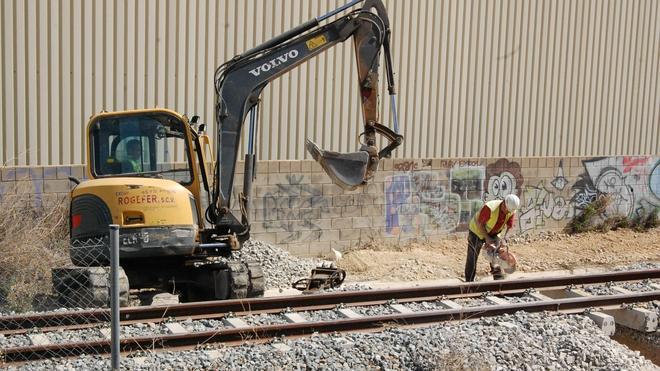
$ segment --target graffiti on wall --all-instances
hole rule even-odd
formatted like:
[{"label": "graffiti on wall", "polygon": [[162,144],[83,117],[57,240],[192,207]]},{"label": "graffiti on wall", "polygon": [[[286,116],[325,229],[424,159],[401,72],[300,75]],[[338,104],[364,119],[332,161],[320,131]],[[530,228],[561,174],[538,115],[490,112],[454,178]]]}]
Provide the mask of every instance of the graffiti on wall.
[{"label": "graffiti on wall", "polygon": [[656,198],[656,199],[660,200],[660,160],[658,161],[657,161],[653,168],[649,177],[649,187],[651,191],[651,192]]},{"label": "graffiti on wall", "polygon": [[646,156],[636,157],[630,156],[622,157],[607,157],[590,159],[583,162],[585,173],[581,175],[580,179],[573,188],[575,189],[577,194],[575,207],[584,209],[585,203],[594,199],[598,195],[607,195],[611,201],[604,213],[604,217],[619,215],[631,217],[641,216],[653,211],[660,206],[660,198],[656,192],[658,185],[657,174],[654,176],[660,162],[659,159]]},{"label": "graffiti on wall", "polygon": [[397,235],[402,232],[411,232],[413,227],[412,221],[408,217],[418,213],[417,209],[411,201],[411,183],[409,175],[398,175],[386,177],[385,182],[386,216],[385,214],[386,233],[392,235]]},{"label": "graffiti on wall", "polygon": [[290,243],[302,241],[314,241],[319,239],[323,232],[323,227],[317,223],[318,217],[314,218],[314,213],[319,213],[328,209],[330,202],[318,189],[304,182],[304,178],[309,175],[297,174],[288,174],[286,183],[276,185],[277,190],[273,192],[266,192],[263,197],[257,199],[261,204],[256,207],[262,214],[264,229],[268,231],[279,231],[287,233],[281,243]]},{"label": "graffiti on wall", "polygon": [[569,182],[565,175],[563,161],[560,161],[553,178],[548,182],[544,179],[539,180],[535,185],[528,185],[523,188],[522,192],[518,194],[521,199],[521,208],[518,219],[519,232],[525,233],[537,228],[542,228],[546,226],[546,220],[560,221],[574,217],[574,208],[571,204],[572,197],[566,193],[568,192],[567,186]]},{"label": "graffiti on wall", "polygon": [[397,236],[403,234],[425,234],[431,231],[435,231],[448,233],[466,227],[474,207],[479,208],[483,191],[481,183],[484,171],[483,167],[457,165],[446,171],[409,171],[386,177],[385,182],[385,199],[386,203],[385,214],[385,233],[389,236]]},{"label": "graffiti on wall", "polygon": [[386,216],[385,223],[385,233],[391,236],[421,232],[418,227],[426,228],[433,225],[442,230],[452,230],[457,223],[460,206],[459,200],[447,192],[447,181],[441,181],[439,172],[425,171],[421,171],[408,174],[390,176],[385,179]]},{"label": "graffiti on wall", "polygon": [[516,162],[512,162],[506,159],[499,159],[494,163],[487,166],[484,181],[485,195],[484,200],[488,201],[496,199],[502,199],[510,194],[519,194],[524,182],[524,178],[522,174],[521,166]]},{"label": "graffiti on wall", "polygon": [[503,198],[509,194],[517,194],[524,181],[520,165],[516,162],[501,159],[485,167],[476,161],[460,160],[442,160],[441,165],[447,165],[447,169],[435,171],[418,171],[412,166],[406,166],[404,171],[386,178],[385,185],[386,209],[385,207],[386,235],[395,236],[401,233],[422,233],[432,230],[446,233],[451,232],[466,231],[472,217],[482,206],[484,201]]},{"label": "graffiti on wall", "polygon": [[456,231],[462,231],[467,230],[472,215],[478,211],[482,204],[482,199],[484,195],[483,181],[484,177],[484,170],[483,166],[469,166],[455,166],[450,169],[450,175],[451,193],[456,196],[460,201],[460,210],[458,223],[454,229]]},{"label": "graffiti on wall", "polygon": [[548,186],[545,181],[541,181],[534,186],[526,186],[521,196],[521,208],[518,220],[519,231],[524,233],[534,229],[546,226],[546,221],[550,219],[557,221],[561,221],[574,216],[574,208],[567,197],[562,193],[563,189],[558,187],[555,182],[551,182]]},{"label": "graffiti on wall", "polygon": [[525,176],[525,170],[519,163],[505,159],[500,159],[484,167],[475,162],[446,160],[447,169],[428,171],[418,171],[412,165],[385,180],[386,210],[386,234],[391,236],[406,233],[423,232],[434,228],[443,232],[465,231],[469,222],[485,201],[504,198],[508,194],[518,194],[522,203],[517,222],[519,232],[527,232],[548,226],[550,222],[564,223],[571,219],[599,196],[608,196],[611,201],[602,218],[617,215],[627,216],[633,218],[660,209],[660,158],[645,156],[626,156],[585,159],[580,165],[579,172],[572,168],[574,176],[568,176],[568,164],[562,160],[552,170],[551,176],[536,176],[537,170],[530,176]]}]

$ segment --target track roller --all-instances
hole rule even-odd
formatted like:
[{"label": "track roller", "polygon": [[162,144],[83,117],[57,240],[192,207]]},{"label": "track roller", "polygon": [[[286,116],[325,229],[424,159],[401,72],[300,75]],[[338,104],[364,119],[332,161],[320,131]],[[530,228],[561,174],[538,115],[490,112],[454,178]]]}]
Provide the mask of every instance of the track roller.
[{"label": "track roller", "polygon": [[249,262],[229,262],[228,264],[230,271],[230,286],[231,290],[230,294],[230,298],[263,297],[265,286],[265,281],[262,269],[258,262],[251,261]]},{"label": "track roller", "polygon": [[[96,307],[108,307],[110,304],[110,267],[70,267],[68,268],[58,268],[52,270],[52,279],[54,292],[60,305],[67,307],[79,307],[83,308]],[[124,271],[121,267],[119,270],[120,295],[120,306],[128,306],[129,302],[129,281]]]},{"label": "track roller", "polygon": [[264,295],[265,287],[265,279],[261,265],[257,262],[251,261],[246,263],[249,271],[250,282],[248,290],[248,297],[261,297]]},{"label": "track roller", "polygon": [[230,289],[230,298],[235,299],[240,299],[248,297],[248,292],[250,280],[248,267],[245,263],[237,261],[233,262],[228,262],[229,269],[230,273],[230,283],[229,281]]}]

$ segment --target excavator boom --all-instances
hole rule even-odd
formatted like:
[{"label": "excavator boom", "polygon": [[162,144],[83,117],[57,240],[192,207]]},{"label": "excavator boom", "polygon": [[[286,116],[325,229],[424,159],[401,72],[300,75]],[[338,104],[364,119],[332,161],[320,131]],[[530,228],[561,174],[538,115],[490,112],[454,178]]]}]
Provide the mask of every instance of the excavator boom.
[{"label": "excavator boom", "polygon": [[[393,96],[395,92],[389,44],[390,33],[388,16],[381,0],[367,0],[363,7],[324,25],[318,25],[321,21],[360,2],[356,0],[324,16],[313,19],[234,58],[218,68],[215,81],[217,98],[216,117],[218,128],[216,165],[212,193],[212,201],[206,213],[207,220],[214,225],[217,234],[236,235],[241,242],[249,237],[248,205],[251,183],[254,173],[254,135],[255,107],[259,102],[259,96],[268,83],[332,47],[353,37],[355,50],[364,122],[364,131],[360,136],[361,146],[357,152],[345,154],[322,150],[311,141],[307,141],[306,148],[336,184],[346,189],[354,189],[372,178],[380,159],[389,156],[392,150],[402,143],[403,137],[398,134],[398,124],[395,118],[395,131],[380,124],[378,114],[378,73],[381,49],[385,52],[389,94]],[[240,198],[242,217],[240,222],[232,213],[229,208],[239,144],[245,119],[251,111],[251,120],[249,144],[245,161],[245,183]],[[376,147],[376,133],[385,136],[390,144],[380,150]]]}]

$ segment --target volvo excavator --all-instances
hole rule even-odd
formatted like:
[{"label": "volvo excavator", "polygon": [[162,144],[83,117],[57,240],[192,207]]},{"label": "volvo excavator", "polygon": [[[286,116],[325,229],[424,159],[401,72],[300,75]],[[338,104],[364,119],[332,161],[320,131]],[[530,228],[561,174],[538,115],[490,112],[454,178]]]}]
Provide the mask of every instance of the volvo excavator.
[{"label": "volvo excavator", "polygon": [[[345,189],[354,189],[366,184],[373,176],[381,159],[388,157],[403,141],[396,118],[395,87],[390,50],[390,27],[385,7],[380,0],[366,0],[362,6],[355,7],[364,0],[355,0],[326,14],[304,23],[233,58],[220,66],[215,74],[217,139],[215,152],[197,116],[189,120],[186,116],[167,109],[148,109],[117,112],[103,112],[92,117],[87,126],[87,181],[72,180],[76,185],[71,192],[70,219],[70,256],[74,266],[54,269],[52,273],[54,290],[61,305],[100,306],[107,304],[107,266],[109,262],[109,224],[118,224],[120,228],[121,303],[127,305],[129,291],[175,292],[183,302],[262,296],[264,291],[263,273],[258,263],[228,259],[250,236],[250,194],[255,174],[255,138],[260,94],[270,82],[339,43],[352,39],[355,50],[364,123],[358,152],[340,153],[323,150],[308,138],[305,148],[336,184]],[[378,115],[379,69],[381,50],[383,55],[394,120],[393,130],[381,124]],[[235,204],[240,213],[235,215],[231,207],[233,185],[244,121],[250,116],[242,193],[238,193]],[[387,145],[381,149],[376,146],[377,133],[387,139]],[[322,23],[335,16],[335,20]]]}]

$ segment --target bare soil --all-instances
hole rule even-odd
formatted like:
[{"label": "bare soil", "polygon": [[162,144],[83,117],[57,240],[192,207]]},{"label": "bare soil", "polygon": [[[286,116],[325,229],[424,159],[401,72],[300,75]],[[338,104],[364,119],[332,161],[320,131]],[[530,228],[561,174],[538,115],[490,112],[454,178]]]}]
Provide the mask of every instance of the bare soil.
[{"label": "bare soil", "polygon": [[[644,232],[637,232],[627,229],[621,229],[604,233],[592,232],[576,235],[553,233],[531,238],[516,238],[510,244],[510,251],[517,256],[519,272],[547,271],[597,267],[612,267],[637,263],[652,262],[660,262],[660,227]],[[402,247],[373,243],[345,253],[338,265],[346,270],[350,281],[413,281],[463,277],[464,266],[467,250],[467,239],[464,235],[455,238],[423,243],[409,243]],[[480,257],[478,264],[477,279],[487,276],[489,271],[488,264]]]}]

